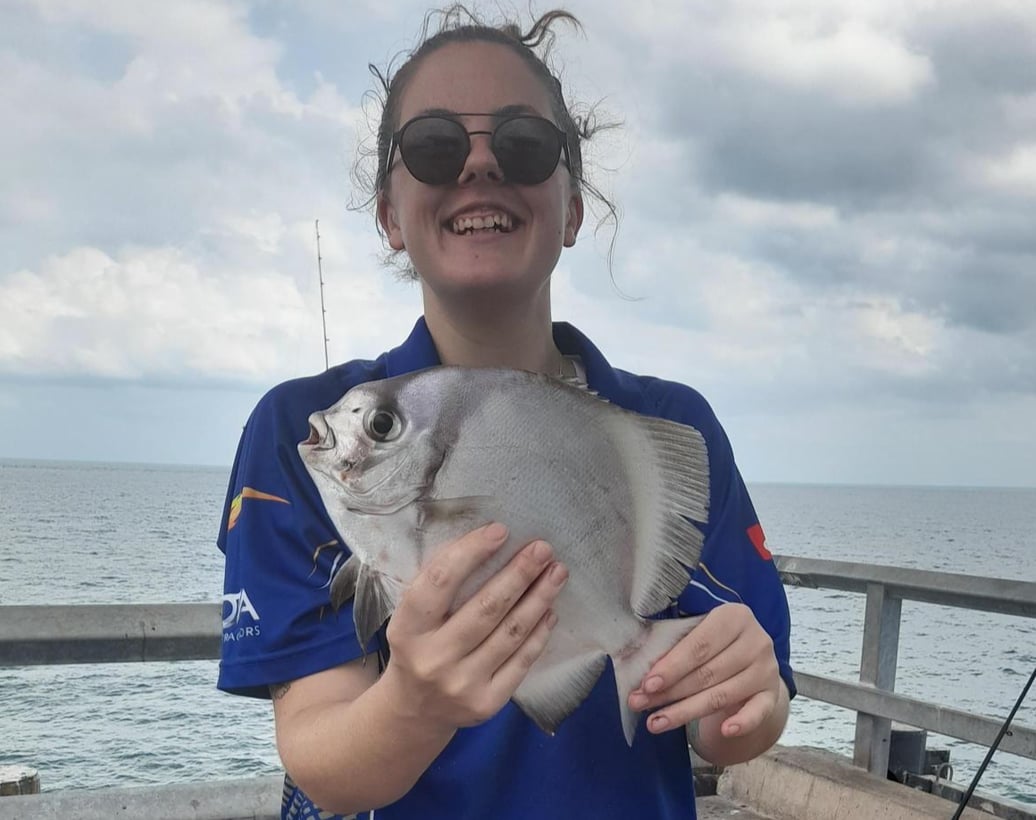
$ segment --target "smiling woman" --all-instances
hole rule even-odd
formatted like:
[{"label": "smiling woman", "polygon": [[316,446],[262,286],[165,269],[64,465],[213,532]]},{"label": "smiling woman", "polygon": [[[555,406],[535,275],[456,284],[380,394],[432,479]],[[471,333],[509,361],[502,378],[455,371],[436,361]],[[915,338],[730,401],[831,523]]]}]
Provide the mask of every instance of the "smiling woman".
[{"label": "smiling woman", "polygon": [[[615,370],[585,335],[552,317],[551,279],[563,249],[574,245],[585,217],[581,143],[592,130],[576,124],[556,78],[537,49],[552,39],[551,25],[576,19],[564,11],[548,12],[524,32],[517,24],[488,25],[456,5],[437,17],[442,24],[387,79],[378,142],[378,167],[372,199],[379,228],[392,251],[406,255],[423,297],[423,313],[406,342],[372,361],[355,360],[272,389],[254,411],[241,438],[219,543],[226,555],[225,594],[249,601],[262,631],[224,644],[219,686],[227,691],[273,698],[279,751],[288,773],[283,817],[327,817],[327,812],[383,818],[696,817],[684,724],[693,723],[692,742],[701,755],[721,765],[748,759],[771,747],[784,727],[793,686],[789,661],[789,617],[784,593],[726,436],[705,400],[688,386]],[[511,699],[558,641],[575,641],[558,595],[582,565],[565,566],[542,533],[524,533],[510,553],[504,546],[523,520],[513,498],[504,497],[492,520],[471,521],[472,530],[423,554],[409,579],[384,578],[400,595],[387,610],[356,600],[361,611],[392,612],[386,628],[362,616],[364,635],[356,634],[351,602],[332,615],[343,573],[357,572],[349,545],[334,527],[295,447],[309,438],[309,419],[355,386],[441,365],[454,365],[465,390],[481,394],[472,366],[525,370],[583,386],[625,409],[695,428],[707,452],[707,479],[675,478],[711,498],[706,524],[679,519],[673,555],[688,556],[701,543],[700,565],[669,561],[666,588],[640,616],[703,616],[699,625],[667,623],[662,631],[675,636],[623,689],[624,729],[613,676],[586,681],[587,697],[549,737]],[[409,441],[391,406],[347,418],[364,436],[328,467],[331,474],[376,475],[386,441]],[[583,595],[589,612],[599,613],[608,588],[635,609],[638,588],[654,588],[657,578],[634,578],[635,568]],[[624,537],[593,537],[580,530],[579,556],[606,549],[615,565],[628,569],[634,558]],[[562,447],[550,447],[558,457],[524,469],[523,480],[569,479]],[[653,476],[630,473],[633,497],[664,498]],[[602,650],[580,643],[575,665],[605,666]],[[452,509],[466,500],[425,490],[420,502]],[[612,512],[623,525],[642,525],[632,504]],[[468,471],[506,469],[481,455]],[[450,417],[446,400],[431,400],[420,407]],[[388,516],[369,513],[368,525],[384,535]],[[366,549],[391,550],[395,541],[387,538]],[[613,654],[625,660],[631,645],[621,643]],[[649,712],[645,727],[633,732],[641,712]],[[590,509],[588,491],[574,495]]]}]

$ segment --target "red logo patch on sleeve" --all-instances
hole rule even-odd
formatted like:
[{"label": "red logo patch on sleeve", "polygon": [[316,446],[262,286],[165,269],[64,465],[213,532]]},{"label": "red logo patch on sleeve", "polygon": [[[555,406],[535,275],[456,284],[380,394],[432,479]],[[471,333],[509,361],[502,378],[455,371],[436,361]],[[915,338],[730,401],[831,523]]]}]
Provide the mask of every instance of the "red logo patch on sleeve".
[{"label": "red logo patch on sleeve", "polygon": [[755,549],[762,559],[767,561],[772,559],[772,554],[766,549],[765,542],[765,535],[760,524],[757,523],[747,529],[747,534]]}]

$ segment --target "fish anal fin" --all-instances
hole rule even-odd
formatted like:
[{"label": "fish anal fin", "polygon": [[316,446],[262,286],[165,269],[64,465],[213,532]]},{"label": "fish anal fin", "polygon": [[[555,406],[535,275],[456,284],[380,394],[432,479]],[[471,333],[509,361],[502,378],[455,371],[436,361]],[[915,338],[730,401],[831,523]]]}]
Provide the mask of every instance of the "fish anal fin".
[{"label": "fish anal fin", "polygon": [[701,621],[703,617],[694,617],[651,621],[647,622],[645,631],[640,639],[617,656],[612,657],[619,705],[624,734],[628,745],[632,746],[640,715],[629,707],[628,700],[631,692],[639,687],[642,680],[654,663],[668,652]]},{"label": "fish anal fin", "polygon": [[597,682],[607,663],[607,656],[597,651],[543,666],[536,664],[516,691],[512,699],[521,710],[545,733],[553,735],[562,721],[570,715],[586,698]]}]

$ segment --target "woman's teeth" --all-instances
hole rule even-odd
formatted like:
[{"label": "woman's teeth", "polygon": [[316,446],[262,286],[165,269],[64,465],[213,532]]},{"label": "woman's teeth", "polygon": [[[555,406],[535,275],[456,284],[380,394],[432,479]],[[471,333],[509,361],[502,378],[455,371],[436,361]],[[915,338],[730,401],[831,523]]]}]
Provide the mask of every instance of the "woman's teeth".
[{"label": "woman's teeth", "polygon": [[462,217],[454,219],[452,225],[453,232],[458,235],[469,234],[475,231],[496,231],[506,233],[512,231],[512,219],[508,214],[499,213],[487,215],[470,217]]}]

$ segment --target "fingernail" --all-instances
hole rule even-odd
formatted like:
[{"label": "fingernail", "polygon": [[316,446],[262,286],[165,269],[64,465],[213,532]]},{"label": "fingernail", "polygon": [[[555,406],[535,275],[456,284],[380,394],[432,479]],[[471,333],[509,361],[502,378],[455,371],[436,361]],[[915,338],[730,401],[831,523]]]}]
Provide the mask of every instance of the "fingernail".
[{"label": "fingernail", "polygon": [[642,694],[634,694],[630,696],[629,701],[630,707],[636,710],[640,710],[647,706],[649,700],[647,696]]},{"label": "fingernail", "polygon": [[498,522],[493,522],[486,526],[483,531],[484,536],[490,540],[497,541],[501,541],[507,536],[507,528],[502,524]]},{"label": "fingernail", "polygon": [[648,723],[651,730],[656,731],[662,731],[668,728],[670,724],[669,718],[663,714],[652,716]]},{"label": "fingernail", "polygon": [[741,730],[740,726],[736,724],[731,724],[726,727],[725,732],[726,735],[731,736],[739,734]]},{"label": "fingernail", "polygon": [[568,580],[568,573],[567,569],[563,564],[556,563],[549,569],[549,577],[556,585],[561,586]]},{"label": "fingernail", "polygon": [[644,690],[649,693],[654,693],[659,691],[663,688],[664,682],[662,678],[658,676],[653,676],[648,678],[643,687]]},{"label": "fingernail", "polygon": [[536,541],[533,547],[533,557],[540,561],[545,561],[550,558],[552,551],[550,545],[543,541]]},{"label": "fingernail", "polygon": [[552,628],[558,623],[558,618],[555,612],[550,611],[547,616],[546,623],[548,628]]}]

